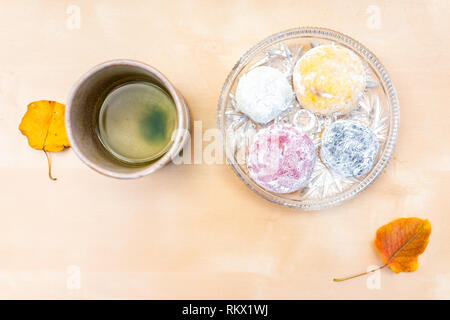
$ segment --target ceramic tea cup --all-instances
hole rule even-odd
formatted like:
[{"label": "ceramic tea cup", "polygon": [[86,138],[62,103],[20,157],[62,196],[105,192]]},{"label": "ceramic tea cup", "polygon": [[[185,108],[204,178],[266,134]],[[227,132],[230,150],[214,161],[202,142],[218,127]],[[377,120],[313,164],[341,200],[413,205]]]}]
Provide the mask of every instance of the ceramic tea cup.
[{"label": "ceramic tea cup", "polygon": [[[188,139],[190,123],[188,106],[182,96],[164,75],[152,67],[141,62],[129,60],[113,60],[98,65],[82,76],[72,89],[66,105],[65,118],[66,131],[72,148],[79,158],[87,165],[96,171],[107,176],[123,179],[129,179],[138,178],[152,173],[161,168],[179,154]],[[177,126],[172,137],[171,145],[167,152],[159,158],[148,163],[137,166],[126,164],[113,157],[104,147],[97,136],[96,131],[101,98],[105,91],[115,83],[119,82],[124,79],[139,79],[147,81],[163,89],[173,100],[177,113]]]}]

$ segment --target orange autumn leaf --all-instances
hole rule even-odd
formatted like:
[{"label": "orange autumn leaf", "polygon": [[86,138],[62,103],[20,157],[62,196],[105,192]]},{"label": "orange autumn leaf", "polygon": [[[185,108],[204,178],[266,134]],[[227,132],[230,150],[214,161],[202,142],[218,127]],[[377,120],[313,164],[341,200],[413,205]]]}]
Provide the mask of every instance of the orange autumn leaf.
[{"label": "orange autumn leaf", "polygon": [[382,257],[384,265],[373,270],[352,276],[333,280],[338,282],[358,277],[383,268],[388,267],[392,269],[395,273],[404,272],[412,272],[418,269],[418,256],[423,253],[427,246],[430,233],[431,233],[431,226],[428,220],[424,220],[417,218],[400,218],[389,223],[379,228],[376,233],[375,245]]},{"label": "orange autumn leaf", "polygon": [[19,126],[20,132],[28,138],[28,144],[35,149],[44,151],[48,161],[49,169],[49,177],[53,180],[57,180],[51,176],[51,164],[47,152],[58,152],[70,146],[67,136],[64,124],[64,115],[65,107],[64,105],[54,101],[43,100],[30,103],[27,108],[27,110]]},{"label": "orange autumn leaf", "polygon": [[427,246],[429,236],[431,232],[431,226],[428,220],[424,220],[417,218],[401,218],[379,228],[376,234],[375,244],[382,257],[385,264],[391,268],[395,273],[404,272],[412,272],[418,269],[418,256],[423,253]]}]

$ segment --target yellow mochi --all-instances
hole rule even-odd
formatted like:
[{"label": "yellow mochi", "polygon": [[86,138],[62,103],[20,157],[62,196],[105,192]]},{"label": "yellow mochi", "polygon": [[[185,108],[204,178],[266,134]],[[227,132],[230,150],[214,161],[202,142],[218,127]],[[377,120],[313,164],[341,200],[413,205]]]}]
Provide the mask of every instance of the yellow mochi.
[{"label": "yellow mochi", "polygon": [[321,45],[310,50],[296,63],[293,74],[293,83],[297,97],[303,107],[312,111],[325,115],[334,113],[339,114],[344,114],[352,110],[363,93],[366,85],[366,76],[364,67],[362,62],[358,56],[347,48],[332,44],[333,45]]}]

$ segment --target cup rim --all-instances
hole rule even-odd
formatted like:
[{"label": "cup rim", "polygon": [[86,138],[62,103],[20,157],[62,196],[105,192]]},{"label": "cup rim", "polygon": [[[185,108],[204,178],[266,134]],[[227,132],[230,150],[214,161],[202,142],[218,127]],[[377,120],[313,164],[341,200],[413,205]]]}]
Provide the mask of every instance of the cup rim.
[{"label": "cup rim", "polygon": [[[65,121],[66,131],[70,144],[78,158],[84,162],[90,168],[103,175],[119,179],[133,179],[145,176],[156,171],[165,165],[177,155],[186,140],[186,132],[188,129],[188,120],[187,107],[183,99],[180,94],[170,81],[157,69],[145,63],[136,60],[128,59],[116,59],[106,61],[95,66],[81,76],[77,81],[70,91],[66,105],[65,114]],[[74,96],[84,82],[94,74],[114,65],[126,65],[143,69],[149,72],[165,86],[174,102],[177,110],[177,126],[175,130],[175,134],[172,144],[165,154],[157,160],[142,167],[142,169],[129,173],[117,172],[112,170],[106,169],[87,158],[80,149],[78,143],[74,137],[72,129],[70,112]]]}]

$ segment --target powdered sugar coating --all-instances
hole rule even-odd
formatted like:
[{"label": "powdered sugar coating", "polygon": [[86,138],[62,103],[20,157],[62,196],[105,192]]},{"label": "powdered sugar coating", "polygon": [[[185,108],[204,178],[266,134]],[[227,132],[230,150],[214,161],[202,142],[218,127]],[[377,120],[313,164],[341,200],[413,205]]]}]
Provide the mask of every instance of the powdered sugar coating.
[{"label": "powdered sugar coating", "polygon": [[237,109],[247,115],[254,121],[258,123],[264,124],[273,120],[291,105],[294,98],[294,94],[291,86],[285,75],[280,71],[274,68],[265,66],[260,66],[251,70],[240,78],[236,90],[236,104]]},{"label": "powdered sugar coating", "polygon": [[251,178],[259,185],[269,191],[277,193],[290,193],[298,190],[303,187],[308,183],[316,161],[316,152],[312,140],[297,128],[289,124],[283,123],[273,124],[257,132],[253,138],[248,149],[247,160],[247,166]]},{"label": "powdered sugar coating", "polygon": [[356,103],[362,95],[366,86],[366,73],[361,59],[352,51],[344,47],[332,44],[318,46],[308,51],[299,59],[294,68],[293,75],[293,82],[296,94],[302,106],[307,109],[321,114],[328,115],[333,113],[340,114],[344,114],[350,112],[356,105]]},{"label": "powdered sugar coating", "polygon": [[322,142],[320,154],[323,161],[331,170],[344,177],[358,177],[369,172],[373,165],[376,156],[378,152],[379,146],[375,133],[368,127],[362,123],[350,120],[339,120],[327,127],[324,131],[322,137]]}]

